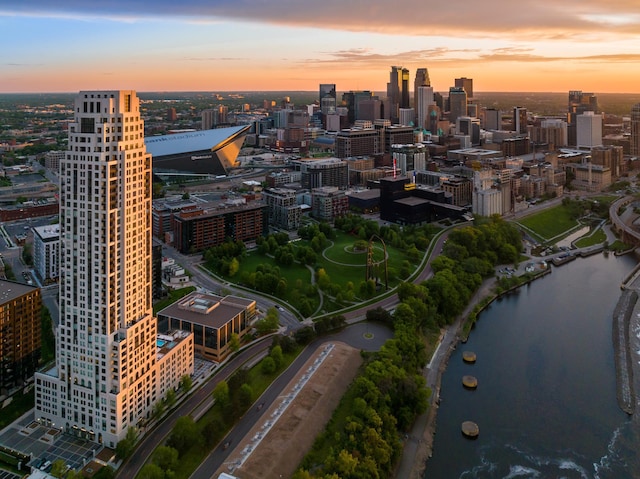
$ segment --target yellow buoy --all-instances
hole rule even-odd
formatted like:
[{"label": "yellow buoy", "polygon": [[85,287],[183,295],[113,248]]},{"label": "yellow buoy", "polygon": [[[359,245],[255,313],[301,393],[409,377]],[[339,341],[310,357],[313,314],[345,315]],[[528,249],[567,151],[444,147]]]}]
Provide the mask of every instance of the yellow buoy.
[{"label": "yellow buoy", "polygon": [[464,387],[468,388],[473,389],[477,388],[478,383],[477,379],[473,376],[468,375],[464,375],[462,381]]},{"label": "yellow buoy", "polygon": [[476,355],[474,352],[470,351],[464,351],[463,354],[463,360],[468,363],[475,363],[476,359]]},{"label": "yellow buoy", "polygon": [[470,438],[474,438],[478,437],[479,433],[479,428],[477,424],[471,421],[466,421],[462,423],[462,427],[461,428],[462,432],[465,436]]}]

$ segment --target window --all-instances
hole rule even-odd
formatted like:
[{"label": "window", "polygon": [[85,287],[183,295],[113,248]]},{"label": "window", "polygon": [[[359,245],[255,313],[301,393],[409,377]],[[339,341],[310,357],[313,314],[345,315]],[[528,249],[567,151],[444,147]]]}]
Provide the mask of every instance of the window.
[{"label": "window", "polygon": [[95,122],[94,118],[81,118],[81,133],[94,133],[95,131]]}]

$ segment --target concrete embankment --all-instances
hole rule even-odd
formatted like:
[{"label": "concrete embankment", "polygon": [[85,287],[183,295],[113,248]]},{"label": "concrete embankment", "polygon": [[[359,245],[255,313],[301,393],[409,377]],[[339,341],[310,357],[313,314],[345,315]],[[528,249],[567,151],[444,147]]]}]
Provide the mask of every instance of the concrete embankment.
[{"label": "concrete embankment", "polygon": [[630,347],[630,334],[631,320],[638,298],[637,292],[632,290],[624,290],[616,306],[613,316],[613,326],[612,331],[615,361],[616,366],[617,396],[620,408],[628,414],[633,414],[636,402],[633,384],[633,364]]}]

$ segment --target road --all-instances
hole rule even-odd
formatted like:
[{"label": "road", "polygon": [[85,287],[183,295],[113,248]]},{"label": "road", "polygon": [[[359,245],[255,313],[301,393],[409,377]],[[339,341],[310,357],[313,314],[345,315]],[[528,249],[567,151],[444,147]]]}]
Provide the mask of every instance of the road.
[{"label": "road", "polygon": [[230,291],[233,294],[255,300],[258,309],[265,312],[272,307],[277,307],[279,311],[279,315],[280,323],[285,327],[287,331],[293,331],[304,326],[295,314],[287,309],[287,304],[278,302],[269,298],[246,289],[239,288],[232,284],[227,282],[218,280],[207,273],[201,270],[200,266],[203,262],[202,255],[183,255],[173,248],[169,247],[163,245],[163,256],[174,259],[178,263],[184,267],[192,276],[192,281],[204,289],[218,295],[223,295],[222,290]]},{"label": "road", "polygon": [[204,401],[210,398],[216,386],[219,382],[228,378],[239,368],[253,358],[266,354],[272,341],[268,339],[249,346],[228,362],[209,380],[205,383],[183,402],[178,405],[170,415],[166,417],[150,431],[146,431],[134,454],[117,470],[118,477],[125,478],[133,478],[149,458],[154,450],[170,433],[178,418],[189,415]]},{"label": "road", "polygon": [[[360,323],[349,327],[337,333],[319,338],[311,343],[280,376],[276,379],[255,403],[264,405],[260,408],[253,407],[245,414],[226,437],[222,440],[220,445],[209,455],[190,477],[190,479],[211,479],[211,472],[219,469],[230,455],[237,444],[239,444],[270,407],[281,395],[286,386],[292,381],[309,358],[326,342],[340,341],[359,349],[370,351],[378,350],[386,340],[392,337],[392,332],[384,326],[379,324],[366,324]],[[374,340],[364,339],[365,333],[370,333]],[[227,450],[223,447],[226,442],[231,445]]]}]

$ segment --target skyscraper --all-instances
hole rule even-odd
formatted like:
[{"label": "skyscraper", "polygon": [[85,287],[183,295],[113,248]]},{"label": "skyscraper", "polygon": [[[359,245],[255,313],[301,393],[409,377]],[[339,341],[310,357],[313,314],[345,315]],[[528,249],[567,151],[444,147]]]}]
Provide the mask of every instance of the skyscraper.
[{"label": "skyscraper", "polygon": [[576,146],[579,148],[589,148],[602,145],[602,115],[596,114],[592,111],[585,111],[584,113],[576,116],[576,124],[577,128],[576,133]]},{"label": "skyscraper", "polygon": [[513,131],[514,131],[520,134],[527,134],[527,109],[523,107],[513,107]]},{"label": "skyscraper", "polygon": [[397,123],[399,116],[399,108],[409,108],[409,70],[399,66],[391,66],[390,80],[387,86],[387,95],[391,104],[391,108],[390,117],[393,123]]},{"label": "skyscraper", "polygon": [[428,122],[429,114],[429,107],[435,104],[433,87],[429,86],[418,86],[415,92],[416,127],[429,130]]},{"label": "skyscraper", "polygon": [[[139,101],[134,91],[83,91],[75,98],[74,121],[70,123],[68,149],[60,167],[60,320],[56,336],[56,366],[36,374],[36,419],[66,431],[113,447],[126,434],[126,430],[149,417],[153,407],[167,388],[176,386],[182,374],[193,372],[193,338],[190,334],[177,337],[174,350],[159,355],[157,341],[157,322],[152,310],[151,159],[145,148],[143,120],[140,116]],[[174,361],[176,352],[188,356],[190,343],[190,359],[175,365],[179,378],[164,374],[167,361]]]},{"label": "skyscraper", "polygon": [[452,123],[456,123],[457,118],[461,116],[467,116],[467,94],[463,87],[450,87],[449,94],[449,121]]},{"label": "skyscraper", "polygon": [[467,99],[473,98],[473,79],[463,77],[457,78],[455,80],[454,86],[459,88],[463,88],[467,95]]},{"label": "skyscraper", "polygon": [[319,84],[319,100],[321,112],[325,115],[335,112],[337,104],[336,85],[334,84]]},{"label": "skyscraper", "polygon": [[416,74],[414,82],[414,92],[416,92],[420,86],[431,86],[430,79],[427,68],[419,68],[416,70]]},{"label": "skyscraper", "polygon": [[640,103],[637,103],[632,107],[631,112],[631,126],[630,149],[630,154],[634,156],[640,156]]}]

